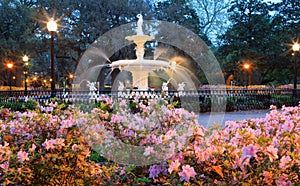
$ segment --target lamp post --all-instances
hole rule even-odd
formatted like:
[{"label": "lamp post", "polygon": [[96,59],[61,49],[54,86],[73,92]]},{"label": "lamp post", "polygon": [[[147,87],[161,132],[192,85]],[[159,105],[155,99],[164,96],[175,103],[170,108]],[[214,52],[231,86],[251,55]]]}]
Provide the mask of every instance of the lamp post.
[{"label": "lamp post", "polygon": [[12,89],[12,81],[11,76],[13,65],[14,67],[13,63],[9,62],[11,63],[7,63],[7,67],[9,71],[9,75],[8,82],[9,80],[10,92]]},{"label": "lamp post", "polygon": [[[72,88],[72,81],[74,78],[74,74],[69,74],[69,79],[70,91]],[[99,87],[99,86],[98,85],[98,87]],[[98,90],[99,90],[99,89],[98,88]]]},{"label": "lamp post", "polygon": [[53,19],[53,17],[47,24],[47,28],[50,33],[51,37],[51,42],[50,55],[51,71],[51,80],[52,78],[51,85],[51,97],[55,97],[55,92],[54,94],[55,88],[55,77],[54,60],[54,35],[57,29],[57,24]]},{"label": "lamp post", "polygon": [[23,59],[24,65],[24,74],[25,78],[24,82],[25,88],[25,95],[27,95],[27,80],[28,68],[29,62],[28,64],[29,58],[27,55],[24,55],[22,59]]},{"label": "lamp post", "polygon": [[246,82],[247,80],[246,84],[246,88],[248,88],[248,86],[250,83],[250,71],[249,73],[250,69],[250,66],[251,68],[250,64],[246,63],[243,65],[243,67],[247,72],[247,78]]},{"label": "lamp post", "polygon": [[293,52],[294,56],[294,88],[293,86],[294,91],[293,93],[295,97],[297,94],[297,75],[298,71],[297,66],[297,54],[299,53],[299,49],[300,47],[298,43],[294,43],[292,47],[292,49],[294,53]]}]

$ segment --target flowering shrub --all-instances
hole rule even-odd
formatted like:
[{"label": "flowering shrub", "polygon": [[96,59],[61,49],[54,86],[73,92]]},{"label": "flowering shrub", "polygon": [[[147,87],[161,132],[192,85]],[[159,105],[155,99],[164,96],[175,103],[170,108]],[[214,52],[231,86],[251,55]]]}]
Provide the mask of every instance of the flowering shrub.
[{"label": "flowering shrub", "polygon": [[227,121],[225,128],[217,128],[207,129],[197,124],[197,115],[175,107],[161,100],[141,102],[137,99],[128,102],[124,101],[114,102],[108,98],[103,98],[98,107],[87,113],[83,113],[73,106],[66,107],[55,103],[50,103],[44,106],[39,105],[35,111],[19,112],[11,112],[5,109],[1,109],[0,128],[0,179],[3,184],[41,185],[164,185],[285,185],[300,184],[299,171],[300,155],[300,107],[283,107],[281,111],[272,106],[270,113],[264,118],[239,121]]},{"label": "flowering shrub", "polygon": [[202,135],[194,135],[187,147],[175,154],[171,159],[167,160],[167,165],[163,164],[159,165],[159,171],[152,166],[150,169],[150,177],[152,177],[154,182],[160,182],[164,179],[164,183],[168,183],[174,185],[184,182],[191,185],[213,184],[224,185],[285,185],[300,184],[299,169],[300,158],[299,154],[300,148],[300,107],[283,107],[282,111],[278,111],[276,107],[272,107],[271,112],[261,119],[252,119],[240,121],[228,121],[225,128],[217,130],[212,130],[205,140]]},{"label": "flowering shrub", "polygon": [[[114,139],[120,138],[123,142],[143,146],[147,146],[144,150],[143,156],[148,157],[152,154],[159,159],[157,155],[161,149],[156,149],[149,145],[164,143],[168,146],[170,151],[163,151],[166,157],[169,157],[171,151],[171,156],[163,161],[144,167],[141,175],[134,175],[137,177],[144,177],[146,173],[153,184],[162,184],[164,183],[173,185],[185,183],[195,185],[208,184],[233,185],[237,184],[264,185],[280,185],[299,184],[299,153],[300,149],[299,142],[299,132],[300,126],[299,107],[283,107],[281,111],[277,111],[276,107],[272,107],[271,112],[264,118],[239,121],[230,121],[226,123],[226,127],[216,130],[207,131],[202,127],[197,125],[190,127],[184,125],[189,132],[188,139],[184,145],[181,142],[181,136],[177,133],[172,133],[174,128],[180,124],[187,122],[193,124],[194,119],[193,115],[186,115],[185,111],[176,109],[168,104],[166,110],[158,108],[164,108],[164,104],[159,106],[155,103],[149,103],[149,107],[146,105],[135,105],[139,112],[133,114],[127,111],[123,112],[127,107],[125,103],[118,105],[119,110],[114,114],[110,114],[101,110],[93,110],[99,115],[103,128],[113,134]],[[148,130],[144,136],[138,129],[146,123],[148,123],[147,118],[151,118],[152,113],[151,109],[157,111],[154,115],[161,119],[158,127],[155,125],[153,132]],[[175,135],[178,143],[166,143],[166,141],[171,140],[173,134]],[[177,117],[171,117],[167,113],[180,113]],[[143,122],[133,122],[135,117],[141,118]],[[105,107],[113,108],[113,104],[106,104]],[[132,169],[129,174],[139,174]],[[164,120],[161,116],[165,116],[169,119]],[[136,158],[132,156],[129,158]]]},{"label": "flowering shrub", "polygon": [[107,170],[89,159],[91,151],[90,145],[84,139],[76,126],[81,122],[85,122],[85,120],[78,120],[83,114],[71,106],[70,109],[62,110],[60,105],[50,103],[45,107],[39,106],[36,111],[20,112],[7,112],[7,110],[2,111],[0,123],[0,137],[1,142],[0,149],[0,179],[3,185],[13,184],[32,185],[96,185],[103,183]]},{"label": "flowering shrub", "polygon": [[[130,176],[126,177],[125,175],[135,175],[135,177],[144,178],[148,176],[147,180],[154,184],[166,184],[175,185],[179,184],[194,185],[212,184],[227,185],[235,185],[239,184],[252,185],[286,185],[299,184],[299,170],[300,156],[298,155],[300,150],[300,116],[300,107],[283,107],[282,111],[278,111],[273,105],[269,114],[264,118],[239,121],[228,121],[225,127],[206,131],[203,127],[199,126],[193,127],[190,132],[189,138],[184,146],[180,146],[180,143],[175,144],[177,147],[170,158],[167,158],[163,161],[148,166],[144,166],[142,170],[136,168],[129,171],[123,171],[127,168],[120,169],[122,173],[128,182],[136,182],[133,178],[129,181]],[[147,137],[143,138],[134,132],[128,136],[121,133],[127,129],[115,127],[122,124],[121,119],[123,116],[119,113],[110,117],[100,117],[102,120],[107,119],[108,123],[114,123],[114,125],[105,125],[107,130],[112,132],[117,136],[122,136],[126,142],[141,145],[157,143],[161,143],[161,140],[155,140],[150,143],[143,143]],[[163,139],[176,121],[172,120],[170,127],[165,131],[160,134],[161,128],[154,132],[156,139]],[[156,150],[150,146],[146,148],[143,156],[147,157],[151,154],[156,154]],[[177,124],[186,121],[184,115],[180,115]],[[168,111],[178,112],[176,109],[169,107]],[[130,117],[126,117],[123,122],[130,120]],[[174,143],[166,143],[171,147]],[[144,110],[138,112],[141,116]],[[122,180],[120,175],[117,179]]]}]

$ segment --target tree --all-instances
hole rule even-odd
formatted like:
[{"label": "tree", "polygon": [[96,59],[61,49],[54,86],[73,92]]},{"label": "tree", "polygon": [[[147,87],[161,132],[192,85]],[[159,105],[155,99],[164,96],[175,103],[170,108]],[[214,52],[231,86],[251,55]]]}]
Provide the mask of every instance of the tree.
[{"label": "tree", "polygon": [[[0,29],[0,39],[1,43],[0,50],[0,55],[2,70],[4,69],[4,62],[8,60],[19,64],[19,70],[22,70],[20,62],[23,54],[29,54],[32,63],[33,63],[31,71],[32,72],[46,76],[49,70],[49,55],[50,37],[45,25],[51,16],[58,21],[59,29],[55,39],[55,50],[56,68],[59,76],[64,76],[68,73],[74,70],[84,51],[101,35],[111,29],[118,26],[129,22],[136,19],[136,15],[142,12],[147,15],[151,9],[151,3],[147,0],[131,0],[125,1],[109,0],[99,1],[93,0],[89,1],[77,0],[51,0],[53,1],[43,0],[39,1],[33,0],[3,0],[0,4],[0,19],[2,26]],[[6,81],[7,77],[0,77]]]},{"label": "tree", "polygon": [[221,38],[222,42],[221,46],[219,50],[219,55],[227,57],[222,57],[223,64],[228,75],[229,75],[242,70],[240,64],[246,61],[252,63],[256,71],[260,72],[263,84],[276,81],[281,81],[268,75],[277,69],[282,68],[283,63],[286,63],[286,57],[282,55],[283,45],[282,39],[283,35],[276,30],[278,26],[269,12],[272,10],[269,4],[256,0],[249,0],[243,1],[239,0],[235,0],[229,10],[230,16],[231,26]]},{"label": "tree", "polygon": [[165,21],[173,23],[180,25],[189,29],[200,36],[203,36],[203,33],[201,32],[200,25],[197,15],[194,9],[191,8],[186,0],[169,0],[165,1],[161,1],[157,2],[154,6],[154,19]]},{"label": "tree", "polygon": [[230,5],[230,1],[228,0],[190,0],[189,2],[189,6],[193,8],[196,12],[200,23],[200,28],[203,35],[208,36],[211,40],[215,40],[216,36],[220,35],[225,32],[229,24],[228,19],[227,9],[228,9]]},{"label": "tree", "polygon": [[[34,0],[21,0],[23,1],[15,0],[3,0],[0,4],[0,20],[1,24],[0,33],[0,54],[1,68],[0,73],[3,74],[6,69],[5,64],[8,60],[14,63],[14,70],[16,78],[17,85],[21,85],[21,76],[20,76],[23,65],[22,62],[22,56],[28,52],[30,52],[25,50],[27,48],[33,48],[35,41],[31,39],[34,37],[34,25],[31,19],[32,13],[31,9],[34,4]],[[1,76],[0,79],[4,83],[8,78]]]},{"label": "tree", "polygon": [[[59,27],[58,31],[55,35],[55,66],[58,78],[67,76],[69,72],[73,72],[86,49],[100,36],[110,30],[126,23],[134,22],[137,20],[136,15],[142,13],[145,19],[153,20],[154,19],[172,22],[188,28],[203,38],[207,38],[201,31],[200,23],[195,10],[191,8],[188,0],[172,0],[155,2],[148,0],[128,0],[124,1],[114,0],[102,0],[104,1],[92,0],[88,1],[80,0],[2,0],[0,3],[0,20],[2,24],[0,31],[0,39],[1,43],[0,50],[1,70],[5,69],[4,64],[7,60],[15,62],[20,70],[18,74],[22,74],[22,57],[25,53],[30,56],[31,64],[30,74],[34,74],[49,78],[50,66],[50,36],[47,30],[46,25],[51,17],[57,20]],[[134,52],[130,47],[127,49],[123,49],[112,57],[115,59],[121,59]],[[0,75],[0,79],[7,81],[6,77]],[[19,80],[21,83],[20,75]]]}]

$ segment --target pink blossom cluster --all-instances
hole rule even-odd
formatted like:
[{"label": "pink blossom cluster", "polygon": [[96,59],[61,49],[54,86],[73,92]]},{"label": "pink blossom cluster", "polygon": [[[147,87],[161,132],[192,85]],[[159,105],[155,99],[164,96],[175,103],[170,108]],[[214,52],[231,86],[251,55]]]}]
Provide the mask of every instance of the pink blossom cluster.
[{"label": "pink blossom cluster", "polygon": [[[63,106],[52,102],[43,107],[38,106],[36,110],[23,112],[12,112],[5,110],[5,117],[0,118],[0,185],[43,185],[47,184],[54,185],[66,185],[70,183],[72,185],[83,182],[94,184],[97,183],[102,183],[101,178],[101,167],[89,159],[91,151],[91,146],[85,140],[81,134],[78,125],[87,123],[86,115],[81,112],[72,106],[67,109],[59,109]],[[51,180],[57,180],[56,182],[50,183]]]},{"label": "pink blossom cluster", "polygon": [[[182,156],[181,161],[177,158],[171,160],[167,160],[168,164],[167,168],[170,175],[177,176],[178,178],[177,182],[172,179],[174,185],[182,181],[194,183],[208,184],[233,185],[239,184],[254,185],[291,185],[300,183],[299,173],[300,159],[299,153],[300,151],[300,107],[283,107],[280,111],[272,106],[270,111],[265,118],[252,119],[239,121],[227,121],[225,128],[215,129],[208,129],[204,136],[194,134],[192,142],[187,145],[179,154]],[[161,174],[161,177],[169,178]]]},{"label": "pink blossom cluster", "polygon": [[[174,151],[182,149],[185,145],[188,137],[192,135],[193,131],[197,129],[201,133],[197,126],[197,115],[180,108],[175,108],[164,101],[161,101],[153,99],[145,103],[140,102],[134,103],[134,109],[140,110],[137,112],[133,112],[126,102],[123,101],[115,103],[106,100],[106,104],[116,104],[113,106],[106,106],[102,103],[102,108],[115,108],[112,113],[108,114],[107,111],[97,108],[91,112],[99,117],[100,121],[90,122],[88,126],[85,126],[85,133],[87,134],[86,138],[90,139],[91,138],[95,139],[95,134],[103,134],[99,140],[100,141],[93,140],[93,143],[104,143],[103,146],[109,146],[109,144],[105,144],[105,139],[110,137],[112,141],[119,140],[126,144],[130,144],[147,147],[153,145],[168,143],[166,153],[168,150],[171,154],[165,154],[166,157],[171,156]],[[153,148],[145,148],[144,156],[148,156],[157,154]]]},{"label": "pink blossom cluster", "polygon": [[[108,114],[103,110],[94,111],[94,113],[99,113],[100,122],[96,125],[89,126],[91,131],[104,130],[99,142],[104,143],[108,135],[112,136],[111,140],[121,140],[126,144],[136,145],[145,147],[144,152],[139,156],[152,157],[159,156],[155,145],[162,144],[166,144],[165,148],[163,152],[166,158],[161,164],[156,164],[152,165],[148,168],[149,173],[148,177],[151,178],[153,183],[160,183],[163,181],[172,184],[179,184],[183,182],[189,182],[192,184],[227,184],[232,185],[236,184],[265,185],[288,185],[292,183],[299,183],[298,174],[298,169],[300,161],[299,153],[300,149],[300,111],[299,107],[284,107],[279,111],[272,106],[270,112],[265,118],[252,119],[239,121],[227,121],[225,128],[213,129],[206,129],[198,124],[196,115],[183,109],[177,109],[163,102],[150,100],[148,103],[134,103],[134,113],[129,106],[124,101],[120,103],[115,103],[107,101],[118,106],[108,106],[111,108],[118,108]],[[125,169],[120,169],[123,175]]]}]

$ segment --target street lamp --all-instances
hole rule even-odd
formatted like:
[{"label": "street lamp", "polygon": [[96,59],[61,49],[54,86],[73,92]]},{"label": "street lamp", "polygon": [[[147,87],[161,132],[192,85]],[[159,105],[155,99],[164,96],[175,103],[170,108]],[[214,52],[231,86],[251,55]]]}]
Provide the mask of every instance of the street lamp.
[{"label": "street lamp", "polygon": [[251,68],[250,64],[246,63],[243,65],[243,67],[247,72],[247,81],[246,79],[247,83],[246,81],[246,86],[247,88],[250,83],[250,66]]},{"label": "street lamp", "polygon": [[28,64],[29,58],[27,55],[24,55],[22,59],[23,59],[25,71],[24,69],[25,82],[24,80],[25,86],[25,95],[27,95],[27,80],[28,68],[29,62]]},{"label": "street lamp", "polygon": [[69,82],[68,80],[70,87],[70,91],[72,88],[72,82],[74,78],[74,74],[70,73],[69,76]]},{"label": "street lamp", "polygon": [[294,43],[292,47],[292,49],[294,53],[293,52],[294,56],[294,88],[293,86],[294,90],[294,96],[296,95],[297,91],[297,71],[298,73],[297,64],[297,55],[299,51],[300,46],[299,45],[298,43]]},{"label": "street lamp", "polygon": [[9,80],[10,92],[12,89],[12,83],[11,76],[13,65],[14,67],[13,63],[9,62],[11,63],[8,63],[6,64],[8,69],[9,69],[9,75],[8,82]]},{"label": "street lamp", "polygon": [[51,45],[50,54],[51,70],[51,80],[52,78],[51,85],[51,97],[54,97],[55,96],[54,92],[55,88],[55,77],[54,60],[54,35],[57,29],[57,24],[53,19],[52,17],[51,19],[47,24],[48,31],[50,32],[51,38]]}]

